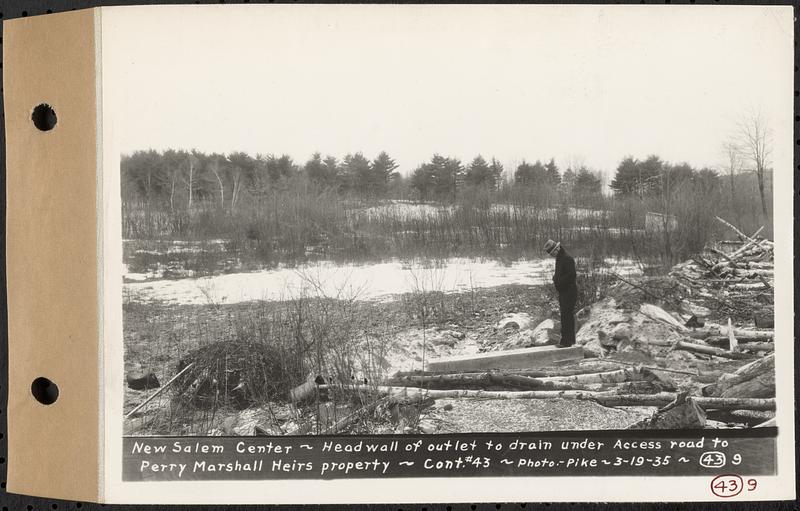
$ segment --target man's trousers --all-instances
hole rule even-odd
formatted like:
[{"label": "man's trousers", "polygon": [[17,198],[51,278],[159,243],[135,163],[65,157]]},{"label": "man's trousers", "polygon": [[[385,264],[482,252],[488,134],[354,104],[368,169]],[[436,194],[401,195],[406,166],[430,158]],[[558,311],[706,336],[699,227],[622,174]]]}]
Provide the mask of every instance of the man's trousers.
[{"label": "man's trousers", "polygon": [[560,344],[566,346],[572,346],[575,342],[575,308],[577,300],[577,289],[559,292],[560,322],[561,320],[561,339]]}]

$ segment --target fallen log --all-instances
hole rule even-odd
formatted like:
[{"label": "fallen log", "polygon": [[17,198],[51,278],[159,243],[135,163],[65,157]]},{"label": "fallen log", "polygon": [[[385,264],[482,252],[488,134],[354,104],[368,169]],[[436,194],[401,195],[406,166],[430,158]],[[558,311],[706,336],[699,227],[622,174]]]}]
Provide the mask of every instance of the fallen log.
[{"label": "fallen log", "polygon": [[722,410],[759,410],[774,411],[776,408],[775,398],[733,398],[711,397],[693,397],[693,400],[705,410],[713,409]]},{"label": "fallen log", "polygon": [[463,355],[432,359],[428,363],[426,368],[430,371],[459,371],[463,372],[516,369],[535,369],[550,366],[556,363],[584,359],[584,352],[581,346],[574,346],[560,349],[553,346],[538,347],[486,352],[472,355]]},{"label": "fallen log", "polygon": [[661,339],[639,339],[635,341],[644,345],[657,346],[669,347],[673,346],[674,342],[669,340]]},{"label": "fallen log", "polygon": [[[726,260],[723,262],[733,268],[737,268],[738,266],[736,261],[732,259],[729,255],[722,251],[712,247],[708,250]],[[724,265],[721,265],[720,262],[714,264],[708,261],[703,260],[709,267],[711,273],[715,274],[719,274]]]},{"label": "fallen log", "polygon": [[770,262],[747,261],[743,265],[744,267],[750,269],[760,269],[772,271],[774,272],[774,263]]},{"label": "fallen log", "polygon": [[508,385],[530,389],[551,390],[582,390],[581,386],[568,384],[557,381],[546,380],[511,374],[489,373],[489,374],[489,380],[493,383],[501,385]]},{"label": "fallen log", "polygon": [[703,394],[711,397],[734,398],[770,398],[775,396],[775,372],[774,353],[739,368],[734,374],[723,375],[717,382],[702,389]]},{"label": "fallen log", "polygon": [[610,391],[603,392],[581,391],[531,391],[509,392],[475,391],[443,391],[431,391],[430,396],[436,399],[446,397],[454,398],[463,397],[494,399],[565,399],[590,400],[605,406],[662,406],[674,400],[674,394],[669,393],[647,394],[635,394],[625,395]]},{"label": "fallen log", "polygon": [[749,343],[740,344],[739,347],[742,350],[755,351],[770,352],[774,352],[775,347],[773,343],[769,342],[747,342]]},{"label": "fallen log", "polygon": [[[741,350],[762,351],[774,351],[774,345],[772,342],[752,341],[747,341],[745,342],[739,342],[737,347]],[[714,337],[714,338],[705,339],[707,343],[718,347],[727,347],[729,342],[727,338],[721,337]]]},{"label": "fallen log", "polygon": [[[733,328],[733,333],[740,342],[755,341],[759,340],[762,341],[770,340],[774,338],[774,329],[753,330]],[[720,335],[727,335],[727,331],[723,331]]]},{"label": "fallen log", "polygon": [[485,385],[489,380],[489,372],[483,372],[481,373],[440,374],[438,375],[410,375],[399,377],[389,378],[381,382],[385,385],[398,385],[402,386],[411,385],[415,386],[432,385],[438,385],[442,384],[467,386],[472,385]]},{"label": "fallen log", "polygon": [[727,289],[738,290],[756,291],[760,290],[771,289],[771,287],[768,283],[762,282],[758,282],[756,283],[738,283],[727,285]]},{"label": "fallen log", "polygon": [[727,261],[722,261],[714,265],[732,271],[733,273],[755,271],[754,270],[774,273],[774,264],[769,262],[744,260],[733,264]]},{"label": "fallen log", "polygon": [[757,240],[756,238],[761,232],[765,228],[762,225],[750,238],[749,240],[731,254],[731,258],[734,259],[742,254],[754,245],[758,244],[759,246],[764,240]]},{"label": "fallen log", "polygon": [[715,347],[702,345],[689,342],[677,341],[675,344],[675,349],[683,350],[698,353],[736,360],[750,359],[754,357],[750,355],[738,352],[732,352]]},{"label": "fallen log", "polygon": [[582,387],[556,381],[546,381],[541,379],[518,374],[489,372],[482,373],[418,376],[407,376],[400,378],[391,378],[383,381],[383,385],[393,385],[436,388],[461,387],[485,387],[489,384],[504,387],[518,387],[530,389],[551,390],[581,390]]},{"label": "fallen log", "polygon": [[589,373],[571,376],[563,376],[542,378],[541,381],[548,382],[553,382],[583,384],[606,383],[618,383],[642,379],[639,369],[635,367],[629,367],[629,368],[606,372]]},{"label": "fallen log", "polygon": [[724,278],[708,278],[702,279],[701,283],[698,283],[698,285],[717,284],[730,284],[743,282],[746,280],[743,278],[737,278],[728,277]]},{"label": "fallen log", "polygon": [[[375,387],[363,386],[364,390],[376,391],[382,394],[395,395],[410,397],[420,394],[433,399],[456,398],[503,399],[564,399],[591,400],[605,406],[665,406],[676,399],[676,393],[662,392],[655,394],[634,394],[626,395],[613,392],[601,392],[570,390],[558,391],[494,391],[472,390],[430,390],[413,387],[402,387],[380,386]],[[692,397],[696,402],[705,409],[756,410],[775,410],[775,399],[700,397]]]},{"label": "fallen log", "polygon": [[743,254],[743,258],[746,260],[757,260],[762,259],[766,256],[772,256],[773,246],[769,245],[767,239],[763,239],[753,246],[748,248]]},{"label": "fallen log", "polygon": [[[557,369],[557,368],[540,371],[539,377],[544,378],[572,376],[576,375],[587,374],[616,370],[618,367],[609,361],[601,361],[594,359],[579,360],[580,366],[578,367]],[[520,372],[513,372],[513,374],[520,374],[528,376],[535,376],[524,371]]]},{"label": "fallen log", "polygon": [[[610,363],[624,365],[632,367],[638,367],[642,371],[656,371],[697,376],[699,373],[694,372],[672,369],[665,368],[656,366],[647,366],[643,365],[637,366],[636,364],[629,362],[617,360],[609,360]],[[671,346],[674,344],[671,342],[665,341],[666,345]]]},{"label": "fallen log", "polygon": [[316,384],[312,379],[311,381],[307,381],[291,389],[290,388],[289,397],[292,402],[296,402],[304,399],[312,395],[316,389]]},{"label": "fallen log", "polygon": [[[535,369],[507,369],[501,370],[502,374],[513,374],[538,378],[566,376],[571,376],[581,374],[600,372],[608,370],[615,370],[617,367],[610,362],[599,362],[595,360],[575,361],[582,362],[580,367],[569,368]],[[395,373],[391,378],[404,378],[408,376],[436,376],[445,375],[449,376],[470,375],[485,375],[488,371],[467,371],[463,372],[431,371],[420,371],[400,371]]]},{"label": "fallen log", "polygon": [[[725,254],[725,252],[714,249],[714,253],[721,255],[730,263],[736,263],[736,260],[745,254],[749,249],[755,245],[757,246],[765,240],[758,241],[750,238],[749,241],[730,254]],[[712,269],[713,272],[718,272],[721,267],[719,262]],[[755,238],[763,229],[763,225],[752,237]]]},{"label": "fallen log", "polygon": [[760,423],[770,418],[775,413],[768,411],[738,410],[709,410],[707,413],[707,419],[728,423],[742,424],[748,427],[753,427]]},{"label": "fallen log", "polygon": [[[694,339],[702,339],[722,337],[728,339],[728,328],[714,324],[707,324],[705,327],[696,329],[689,332],[685,335]],[[743,342],[761,340],[768,340],[774,338],[774,330],[770,329],[752,330],[748,329],[734,328],[733,333],[739,342]]]},{"label": "fallen log", "polygon": [[736,276],[748,278],[756,278],[760,276],[765,277],[774,277],[774,270],[770,269],[735,269],[731,272]]},{"label": "fallen log", "polygon": [[653,416],[638,422],[627,429],[701,429],[705,427],[706,421],[706,413],[695,401],[693,397],[688,397],[684,392],[678,395],[675,401],[656,411]]}]

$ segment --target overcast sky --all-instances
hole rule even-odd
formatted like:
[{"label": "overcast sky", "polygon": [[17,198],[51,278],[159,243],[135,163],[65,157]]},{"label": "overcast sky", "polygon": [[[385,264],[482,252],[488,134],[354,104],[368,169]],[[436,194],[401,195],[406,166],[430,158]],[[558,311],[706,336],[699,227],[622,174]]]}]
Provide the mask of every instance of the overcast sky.
[{"label": "overcast sky", "polygon": [[710,167],[722,163],[721,146],[742,114],[759,109],[775,131],[774,167],[791,171],[792,12],[790,7],[638,6],[213,6],[111,8],[103,14],[103,92],[114,112],[104,112],[104,121],[113,123],[123,153],[139,149],[194,148],[205,151],[289,154],[301,164],[315,151],[338,156],[361,150],[368,158],[385,149],[407,173],[436,152],[469,161],[477,154],[497,158],[509,168],[522,161],[554,158],[563,169],[571,160],[611,172],[623,156],[657,154],[670,161]]}]

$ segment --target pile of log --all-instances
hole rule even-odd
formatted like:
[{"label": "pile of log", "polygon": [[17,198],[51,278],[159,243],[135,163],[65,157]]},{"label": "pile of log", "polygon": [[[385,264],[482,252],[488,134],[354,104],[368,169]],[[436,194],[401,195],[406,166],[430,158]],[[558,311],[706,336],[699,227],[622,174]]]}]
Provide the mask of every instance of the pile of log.
[{"label": "pile of log", "polygon": [[[709,323],[700,328],[694,329],[687,333],[687,342],[680,343],[679,349],[693,349],[698,352],[715,355],[725,358],[745,360],[751,355],[764,355],[774,352],[774,329],[770,328],[757,329],[751,328],[735,328],[730,322],[727,326]],[[686,344],[694,345],[686,348]]]},{"label": "pile of log", "polygon": [[[665,347],[665,351],[680,350],[691,351],[707,361],[706,370],[685,370],[669,367],[666,357],[656,357],[658,365],[633,364],[611,358],[572,361],[566,366],[551,366],[533,369],[497,369],[457,372],[414,371],[397,373],[381,381],[355,384],[336,387],[339,392],[348,390],[355,394],[367,394],[384,401],[416,404],[441,399],[471,399],[589,401],[608,407],[657,407],[651,417],[630,426],[634,429],[670,429],[711,427],[722,418],[728,422],[752,426],[762,424],[773,416],[776,407],[774,353],[762,356],[704,345],[702,340],[688,337],[672,346]],[[373,405],[367,405],[335,425],[340,429],[375,409]],[[321,384],[314,390],[325,393],[331,385]],[[730,367],[740,361],[745,363],[732,371]],[[672,378],[682,378],[680,386]]]},{"label": "pile of log", "polygon": [[[399,397],[423,396],[431,399],[454,398],[503,399],[542,399],[587,400],[609,407],[628,406],[652,406],[665,407],[670,405],[680,398],[680,394],[673,392],[660,392],[648,394],[620,394],[616,390],[596,391],[564,390],[560,391],[548,390],[502,391],[458,389],[436,390],[406,386],[384,386],[354,385],[353,390],[365,392],[372,391],[384,395]],[[693,402],[704,409],[771,411],[775,411],[775,398],[731,398],[692,396]]]},{"label": "pile of log", "polygon": [[454,390],[463,389],[500,391],[507,390],[576,391],[595,391],[615,389],[621,384],[627,382],[652,382],[654,390],[674,390],[670,385],[666,385],[644,367],[622,367],[612,364],[603,364],[579,368],[543,370],[530,370],[504,371],[496,370],[484,372],[450,373],[398,373],[391,378],[384,380],[381,386],[415,387],[435,390],[442,389]]},{"label": "pile of log", "polygon": [[[376,385],[355,385],[352,391],[365,392],[406,400],[458,398],[473,399],[497,399],[576,400],[591,401],[606,407],[658,407],[651,417],[632,425],[630,429],[673,429],[710,427],[706,416],[727,417],[751,426],[767,421],[775,410],[775,387],[774,354],[749,362],[731,374],[720,371],[684,371],[655,366],[631,365],[611,360],[587,360],[573,367],[526,370],[495,370],[480,372],[451,373],[415,372],[398,373]],[[669,377],[670,373],[684,376],[695,382],[708,382],[700,391],[680,390]],[[756,413],[755,423],[737,418],[736,413]],[[757,420],[758,414],[769,414],[761,420]]]},{"label": "pile of log", "polygon": [[760,236],[763,226],[749,236],[722,218],[716,217],[718,221],[737,236],[737,240],[723,241],[709,246],[704,253],[674,267],[670,275],[679,281],[689,298],[688,310],[694,301],[694,307],[716,311],[738,317],[756,317],[755,321],[760,324],[759,320],[772,314],[774,278],[774,246],[773,242]]}]

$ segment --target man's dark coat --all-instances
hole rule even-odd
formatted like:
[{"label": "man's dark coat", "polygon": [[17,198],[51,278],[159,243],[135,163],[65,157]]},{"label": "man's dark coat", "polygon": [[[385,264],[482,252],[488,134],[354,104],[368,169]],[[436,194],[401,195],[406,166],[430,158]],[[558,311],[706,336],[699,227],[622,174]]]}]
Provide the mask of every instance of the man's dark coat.
[{"label": "man's dark coat", "polygon": [[574,314],[577,297],[576,269],[574,260],[562,247],[556,257],[555,271],[553,278],[554,284],[559,295],[559,301],[561,325],[561,345],[572,346],[575,342],[575,325]]}]

